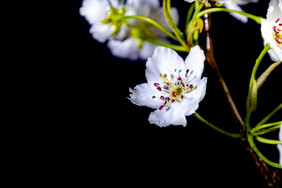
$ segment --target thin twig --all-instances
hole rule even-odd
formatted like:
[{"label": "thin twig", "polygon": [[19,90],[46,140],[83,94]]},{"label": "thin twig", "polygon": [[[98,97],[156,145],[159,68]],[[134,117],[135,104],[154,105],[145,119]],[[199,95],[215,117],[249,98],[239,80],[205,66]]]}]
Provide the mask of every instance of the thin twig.
[{"label": "thin twig", "polygon": [[237,119],[235,120],[240,123],[240,125],[244,126],[244,122],[241,117],[231,96],[228,88],[220,72],[214,57],[213,45],[211,35],[211,17],[209,14],[205,14],[204,16],[205,20],[205,31],[207,36],[206,37],[206,51],[207,49],[206,59],[209,64],[218,77],[220,83],[226,96],[228,102],[231,108],[233,116]]}]

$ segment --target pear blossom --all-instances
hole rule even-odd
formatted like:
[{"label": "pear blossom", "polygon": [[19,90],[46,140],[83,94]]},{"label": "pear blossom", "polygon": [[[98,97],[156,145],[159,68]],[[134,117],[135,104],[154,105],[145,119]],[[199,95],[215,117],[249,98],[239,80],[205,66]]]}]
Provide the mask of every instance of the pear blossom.
[{"label": "pear blossom", "polygon": [[[131,60],[136,60],[140,58],[141,59],[145,60],[153,54],[154,50],[157,46],[145,40],[150,40],[162,42],[167,43],[171,43],[167,39],[165,34],[153,25],[141,20],[136,20],[136,21],[132,28],[131,28],[129,37],[124,40],[112,39],[108,42],[108,47],[113,55],[117,57],[124,58]],[[128,0],[127,2],[133,5],[136,10],[138,10],[137,15],[148,17],[154,20],[163,26],[168,30],[171,31],[171,30],[167,22],[162,8],[161,8],[159,0]],[[176,8],[172,7],[171,10],[171,14],[174,21],[177,25],[179,19],[178,12]]]},{"label": "pear blossom", "polygon": [[[277,146],[280,154],[279,162],[282,167],[282,144],[278,144]],[[280,126],[279,137],[279,139],[282,143],[282,123]]]},{"label": "pear blossom", "polygon": [[129,4],[123,4],[118,0],[84,0],[81,7],[79,11],[81,16],[84,16],[87,21],[92,25],[89,31],[93,36],[93,38],[100,42],[104,42],[113,36],[120,40],[124,39],[127,35],[129,31],[130,21],[125,20],[120,18],[124,15],[132,15],[136,14],[136,10]]},{"label": "pear blossom", "polygon": [[150,114],[148,119],[151,124],[155,124],[161,127],[172,125],[181,125],[186,126],[186,118],[184,117],[195,113],[199,106],[199,102],[205,97],[207,78],[205,77],[201,78],[204,67],[205,55],[198,45],[190,49],[191,50],[185,61],[173,50],[165,47],[157,47],[151,57],[149,57],[146,63],[146,69],[145,74],[147,82],[136,86],[134,89],[129,88],[130,94],[129,100],[133,103],[139,106],[146,106],[157,110]]},{"label": "pear blossom", "polygon": [[267,11],[266,19],[261,19],[261,30],[262,36],[264,39],[264,44],[269,44],[272,50],[269,50],[269,54],[272,60],[275,61],[281,61],[282,59],[282,0],[271,0]]}]

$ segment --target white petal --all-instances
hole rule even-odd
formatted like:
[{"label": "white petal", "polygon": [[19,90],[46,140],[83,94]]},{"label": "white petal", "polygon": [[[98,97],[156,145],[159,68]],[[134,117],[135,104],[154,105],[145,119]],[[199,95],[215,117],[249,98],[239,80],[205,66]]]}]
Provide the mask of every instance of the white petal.
[{"label": "white petal", "polygon": [[[279,161],[280,165],[282,165],[282,144],[278,144],[277,146],[279,151],[279,156],[280,154]],[[280,126],[279,137],[279,139],[282,143],[282,123]]]},{"label": "white petal", "polygon": [[204,97],[206,93],[207,77],[205,77],[200,80],[199,80],[195,83],[196,87],[194,90],[189,93],[185,95],[185,99],[186,98],[190,99],[197,103],[199,103]]},{"label": "white petal", "polygon": [[158,46],[155,50],[152,57],[149,57],[146,63],[146,73],[145,71],[147,81],[156,82],[163,82],[163,78],[160,77],[160,74],[167,74],[170,78],[170,75],[174,75],[180,70],[182,70],[182,74],[184,74],[185,68],[185,66],[183,60],[175,51],[168,48]]},{"label": "white petal", "polygon": [[[228,9],[233,10],[242,11],[241,7],[239,6],[238,5],[236,2],[230,1],[232,2],[227,2],[223,5]],[[243,23],[247,23],[248,22],[248,18],[245,16],[238,14],[234,13],[230,13],[232,16],[239,20]]]},{"label": "white petal", "polygon": [[204,97],[206,93],[207,78],[205,76],[204,78],[198,81],[197,83],[197,87],[193,91],[189,93],[184,95],[184,100],[180,103],[183,103],[184,106],[186,106],[185,111],[185,116],[188,116],[194,113],[198,108],[200,103]]},{"label": "white petal", "polygon": [[186,126],[187,122],[184,114],[181,110],[183,109],[178,107],[182,104],[180,103],[174,103],[168,108],[164,108],[161,110],[158,109],[150,114],[148,119],[151,124],[155,124],[161,127],[165,127],[171,125],[179,125]]},{"label": "white petal", "polygon": [[281,18],[282,14],[281,16],[282,8],[282,1],[280,0],[271,0],[269,4],[269,7],[267,11],[267,19],[274,20],[274,22],[277,18]]},{"label": "white petal", "polygon": [[133,38],[129,38],[123,41],[115,40],[113,39],[109,40],[108,44],[108,48],[110,49],[112,54],[117,57],[121,58],[125,58],[131,60],[137,60],[138,58],[138,43],[137,39]]},{"label": "white petal", "polygon": [[137,85],[134,89],[134,90],[130,88],[129,90],[131,94],[130,93],[130,98],[128,98],[131,102],[139,106],[146,106],[148,107],[157,109],[158,108],[165,102],[161,100],[160,101],[160,96],[161,92],[157,92],[159,91],[152,85],[147,83],[142,83],[144,84]]},{"label": "white petal", "polygon": [[201,79],[201,76],[204,69],[204,65],[205,57],[203,50],[198,46],[194,46],[196,47],[191,48],[191,50],[186,59],[185,60],[186,69],[189,69],[189,74],[190,72],[189,78],[189,82],[193,82],[194,79],[198,80]]},{"label": "white petal", "polygon": [[91,33],[92,33],[93,38],[102,43],[109,39],[112,35],[114,28],[112,25],[102,23],[98,22],[94,24],[93,24],[89,31]]},{"label": "white petal", "polygon": [[107,17],[109,5],[107,1],[105,0],[84,0],[82,4],[82,6],[79,11],[81,16],[84,16],[89,23],[92,24],[95,22],[100,21],[106,18]]},{"label": "white petal", "polygon": [[280,165],[282,165],[282,144],[278,144],[277,146],[279,151],[279,156],[280,154],[279,161]]},{"label": "white petal", "polygon": [[141,59],[146,60],[147,60],[148,57],[152,56],[154,51],[157,46],[148,42],[144,41],[143,40],[142,47],[140,50],[139,55]]}]

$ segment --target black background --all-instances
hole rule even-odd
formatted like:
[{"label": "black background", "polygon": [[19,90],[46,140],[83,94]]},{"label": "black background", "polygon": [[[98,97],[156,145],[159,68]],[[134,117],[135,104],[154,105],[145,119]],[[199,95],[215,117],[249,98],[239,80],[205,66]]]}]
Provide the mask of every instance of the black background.
[{"label": "black background", "polygon": [[[112,184],[116,186],[128,186],[135,187],[140,185],[160,187],[164,185],[171,185],[171,187],[203,187],[208,186],[233,187],[266,187],[265,183],[249,154],[245,149],[241,141],[224,136],[212,130],[192,117],[187,117],[187,127],[175,126],[160,128],[148,123],[148,117],[152,109],[136,106],[127,99],[129,87],[133,88],[138,84],[145,82],[145,61],[139,61],[133,62],[113,57],[106,45],[96,42],[89,33],[90,26],[84,18],[79,15],[82,0],[69,1],[70,11],[66,18],[59,20],[65,28],[60,31],[58,46],[60,56],[57,60],[59,77],[58,84],[58,90],[64,90],[64,94],[58,94],[59,109],[64,109],[65,113],[54,115],[62,117],[62,124],[68,122],[63,133],[66,137],[67,148],[73,151],[74,157],[74,164],[86,179],[94,178],[93,184],[100,180],[105,185]],[[215,55],[216,60],[240,113],[244,119],[246,97],[251,71],[256,59],[263,48],[263,42],[260,31],[260,26],[250,19],[247,24],[243,24],[226,13],[214,13],[212,27]],[[238,131],[240,127],[234,123],[222,90],[210,67],[206,63],[204,75],[208,77],[207,93],[197,112],[211,122],[220,127],[232,132]],[[281,64],[269,77],[258,93],[258,108],[252,119],[254,123],[259,121],[281,103]],[[255,15],[265,17],[269,1],[260,0],[258,4],[250,4],[243,7],[244,10]],[[177,7],[180,13],[180,28],[182,29],[189,3],[179,0],[173,0],[172,5]],[[278,152],[275,146],[258,144],[259,148],[271,160],[278,162]],[[272,62],[267,54],[258,70],[258,75],[262,73]],[[281,120],[281,113],[271,119],[271,122]],[[278,131],[271,135],[273,139],[277,139]],[[185,58],[187,54],[181,52],[181,57]],[[200,44],[204,47],[204,41]]]}]

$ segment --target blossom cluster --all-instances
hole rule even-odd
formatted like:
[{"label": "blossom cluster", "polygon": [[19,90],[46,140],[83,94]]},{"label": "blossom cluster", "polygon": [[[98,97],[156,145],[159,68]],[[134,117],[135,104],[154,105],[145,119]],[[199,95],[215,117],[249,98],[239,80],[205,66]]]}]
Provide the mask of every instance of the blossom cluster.
[{"label": "blossom cluster", "polygon": [[[84,0],[79,12],[88,21],[91,26],[89,31],[92,35],[94,39],[101,43],[106,43],[112,54],[118,58],[127,59],[132,61],[141,59],[146,61],[146,66],[145,75],[147,82],[141,84],[129,89],[129,95],[128,99],[134,104],[140,106],[145,106],[154,109],[149,116],[148,121],[160,127],[165,127],[171,125],[178,125],[187,126],[186,116],[194,115],[200,120],[212,128],[228,136],[239,138],[245,137],[260,157],[271,165],[275,167],[281,168],[282,162],[282,128],[281,121],[273,123],[266,124],[265,119],[269,119],[274,113],[282,108],[282,103],[268,116],[252,128],[250,118],[252,113],[255,109],[258,89],[264,82],[273,69],[281,63],[282,59],[282,0],[270,0],[269,6],[267,10],[266,18],[255,16],[243,11],[241,6],[250,3],[255,3],[259,0],[182,0],[190,4],[194,3],[194,6],[190,6],[185,27],[185,31],[181,32],[178,26],[180,20],[178,10],[174,7],[170,7],[170,0],[163,0],[163,7],[159,0]],[[199,103],[203,100],[206,94],[207,82],[207,77],[202,77],[204,70],[204,65],[207,58],[203,50],[199,44],[198,35],[202,32],[204,25],[203,21],[201,17],[205,14],[220,11],[228,12],[234,17],[243,23],[247,23],[248,19],[252,19],[261,25],[261,33],[265,47],[256,61],[251,77],[249,87],[249,91],[246,104],[246,119],[242,124],[244,133],[233,134],[218,128],[201,117],[196,112],[199,107]],[[276,144],[280,153],[279,164],[268,161],[257,149],[253,141],[253,137],[256,137],[258,141],[272,144]],[[255,76],[257,68],[262,58],[268,52],[274,62],[257,80]],[[280,128],[278,140],[272,140],[260,137],[260,135]],[[188,52],[185,61],[176,51]],[[176,42],[181,43],[179,47]],[[222,82],[223,79],[218,79]]]},{"label": "blossom cluster", "polygon": [[[145,60],[153,54],[156,45],[150,43],[148,40],[157,40],[157,41],[169,43],[165,34],[149,23],[142,20],[134,19],[124,19],[125,16],[136,15],[151,18],[167,29],[172,31],[166,21],[165,16],[160,5],[159,0],[127,0],[125,4],[117,0],[84,0],[81,8],[80,9],[80,14],[86,18],[91,25],[90,32],[93,36],[93,38],[100,42],[106,42],[108,39],[108,47],[113,55],[117,57],[132,60],[142,59]],[[179,17],[178,12],[176,8],[171,8],[171,14],[175,23],[178,23]]]}]

